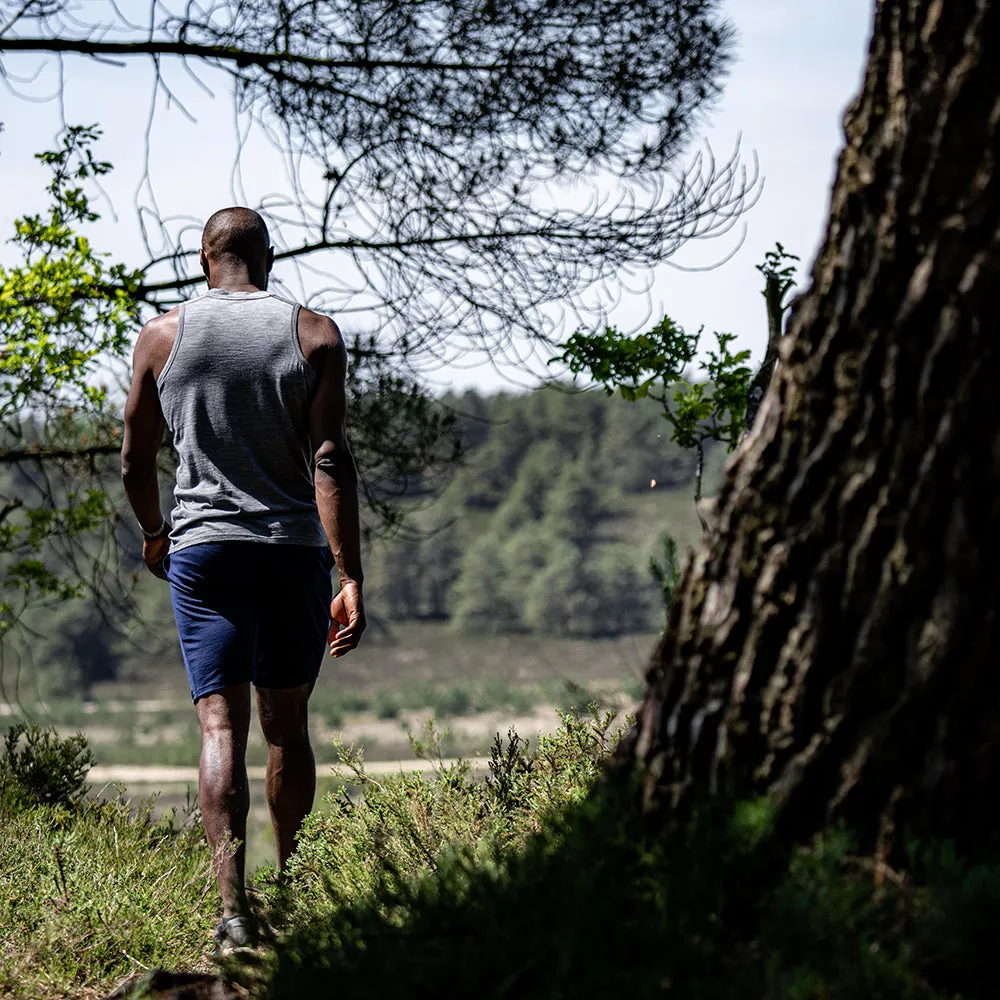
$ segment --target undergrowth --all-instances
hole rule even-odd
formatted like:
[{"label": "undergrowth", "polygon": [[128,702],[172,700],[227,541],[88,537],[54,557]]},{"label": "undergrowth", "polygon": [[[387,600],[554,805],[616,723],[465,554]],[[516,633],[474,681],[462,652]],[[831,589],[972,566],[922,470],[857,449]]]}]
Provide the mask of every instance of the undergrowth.
[{"label": "undergrowth", "polygon": [[362,751],[334,741],[341,762],[337,770],[344,784],[326,796],[324,806],[307,819],[283,886],[273,881],[273,869],[261,871],[256,881],[259,894],[279,911],[271,916],[288,923],[332,913],[358,902],[398,892],[421,872],[441,872],[459,857],[490,866],[499,854],[516,849],[560,811],[586,797],[601,772],[602,763],[619,737],[613,711],[595,712],[589,718],[565,713],[556,733],[539,737],[533,749],[512,730],[505,740],[496,735],[485,779],[474,778],[466,761],[445,762],[445,736],[430,720],[420,736],[410,736],[414,755],[437,765],[431,780],[417,771],[376,778],[367,774]]},{"label": "undergrowth", "polygon": [[[329,996],[354,1000],[416,996],[554,998],[611,995],[716,1000],[984,1000],[997,994],[990,935],[1000,920],[1000,867],[966,868],[947,848],[914,853],[919,879],[889,871],[884,879],[868,859],[852,856],[850,837],[841,829],[790,851],[773,838],[771,808],[764,802],[711,806],[684,823],[639,814],[631,782],[600,781],[603,761],[617,740],[609,714],[566,715],[559,731],[530,748],[513,733],[495,741],[487,779],[476,783],[462,765],[441,767],[433,782],[410,774],[377,781],[366,774],[361,757],[341,748],[348,776],[363,795],[339,791],[306,827],[286,887],[264,886],[274,920],[286,928],[278,948],[232,970],[253,995],[274,1000]],[[434,729],[414,749],[432,758],[441,752]]]},{"label": "undergrowth", "polygon": [[[909,875],[852,855],[850,836],[840,829],[792,850],[776,841],[767,803],[716,804],[684,822],[639,813],[634,781],[602,779],[604,762],[619,736],[610,713],[587,716],[566,715],[559,730],[529,746],[513,732],[495,740],[488,774],[481,778],[443,759],[443,736],[431,724],[414,743],[415,752],[438,762],[435,775],[369,776],[362,755],[341,745],[343,783],[307,821],[285,882],[259,872],[254,889],[266,916],[281,932],[276,948],[229,963],[226,972],[256,998],[483,997],[553,998],[616,995],[716,1000],[986,1000],[998,994],[992,941],[1000,919],[1000,865],[968,866],[947,847],[913,849]],[[197,820],[154,822],[148,804],[87,802],[82,796],[86,746],[23,730],[7,744],[0,771],[0,995],[29,999],[100,996],[137,969],[162,965],[175,970],[204,967],[210,931],[219,908]],[[53,774],[51,789],[38,777]]]}]

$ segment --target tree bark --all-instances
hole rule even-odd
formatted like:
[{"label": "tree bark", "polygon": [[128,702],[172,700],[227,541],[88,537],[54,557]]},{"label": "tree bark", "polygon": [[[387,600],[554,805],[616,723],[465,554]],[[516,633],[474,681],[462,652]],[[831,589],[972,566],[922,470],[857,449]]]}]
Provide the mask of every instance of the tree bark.
[{"label": "tree bark", "polygon": [[963,850],[995,852],[1000,843],[993,806],[1000,784],[1000,171],[1000,6],[990,0],[879,0],[864,88],[845,116],[846,147],[841,155],[825,243],[813,267],[811,288],[793,307],[779,365],[754,429],[729,463],[718,502],[718,531],[690,560],[674,601],[668,629],[653,658],[637,723],[618,754],[641,768],[644,807],[685,810],[705,796],[773,797],[781,830],[799,840],[842,818],[866,849],[887,851],[894,833],[954,838]]}]

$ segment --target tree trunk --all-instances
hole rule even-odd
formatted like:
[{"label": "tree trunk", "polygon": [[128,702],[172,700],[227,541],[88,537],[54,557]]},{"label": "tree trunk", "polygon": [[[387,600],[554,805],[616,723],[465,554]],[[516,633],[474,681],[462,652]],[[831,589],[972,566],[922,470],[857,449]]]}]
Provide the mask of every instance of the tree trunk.
[{"label": "tree trunk", "polygon": [[667,632],[653,658],[636,727],[620,749],[620,759],[642,766],[644,806],[684,809],[705,795],[772,796],[784,832],[801,839],[842,817],[865,848],[887,850],[893,831],[955,838],[965,850],[994,851],[1000,842],[992,804],[1000,789],[1000,171],[1000,5],[989,0],[880,0],[863,91],[849,110],[827,237],[813,269],[811,289],[794,305],[777,372],[754,428],[730,462],[718,502],[718,533],[691,559],[677,592]]}]

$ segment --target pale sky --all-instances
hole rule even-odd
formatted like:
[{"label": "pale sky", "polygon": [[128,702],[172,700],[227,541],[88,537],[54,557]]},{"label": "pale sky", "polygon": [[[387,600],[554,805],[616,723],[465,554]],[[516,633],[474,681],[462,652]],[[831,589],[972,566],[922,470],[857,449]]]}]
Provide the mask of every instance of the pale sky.
[{"label": "pale sky", "polygon": [[[727,157],[740,134],[747,161],[755,150],[765,182],[758,204],[745,216],[746,240],[732,259],[715,270],[691,273],[662,265],[656,272],[649,295],[624,293],[611,318],[622,328],[635,329],[667,313],[686,327],[733,332],[759,359],[767,330],[759,275],[754,267],[778,239],[803,258],[802,275],[810,265],[823,234],[836,158],[842,145],[842,112],[860,87],[874,11],[873,0],[729,0],[724,8],[738,29],[737,59],[721,101],[702,134],[721,161]],[[144,125],[149,112],[150,64],[133,59],[125,69],[99,65],[78,56],[64,59],[65,119],[72,123],[100,123],[105,133],[97,154],[116,165],[107,186],[118,220],[107,210],[97,235],[101,246],[135,266],[144,260],[132,198],[142,179]],[[221,73],[205,77],[216,94],[212,99],[178,71],[171,80],[197,120],[192,124],[177,107],[162,107],[153,139],[155,193],[162,211],[200,221],[217,208],[233,201],[234,122],[227,78]],[[0,235],[9,234],[14,216],[43,209],[45,174],[30,154],[51,147],[61,119],[58,103],[21,100],[0,89],[0,119],[6,126],[0,138]],[[281,185],[280,163],[263,142],[250,142],[240,160],[246,203]],[[433,376],[434,385],[490,389],[515,383],[531,385],[532,373],[508,371],[504,377],[486,363],[469,368],[442,370]],[[718,261],[738,242],[739,232],[721,240],[689,244],[674,260],[680,265],[699,267]],[[57,91],[58,64],[52,61],[39,78],[19,88],[36,99]],[[17,72],[39,65],[35,58],[6,64]],[[0,250],[0,258],[10,262],[10,250]]]}]

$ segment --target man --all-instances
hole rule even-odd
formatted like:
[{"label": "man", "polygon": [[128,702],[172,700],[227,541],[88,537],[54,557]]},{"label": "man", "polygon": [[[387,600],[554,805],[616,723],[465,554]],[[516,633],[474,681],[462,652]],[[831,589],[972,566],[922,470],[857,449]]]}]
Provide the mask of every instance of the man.
[{"label": "man", "polygon": [[[334,658],[355,649],[365,628],[356,468],[345,435],[346,349],[335,322],[266,291],[274,257],[264,219],[247,208],[228,208],[213,214],[204,228],[200,260],[209,285],[207,293],[145,324],[136,341],[132,382],[126,405],[122,462],[124,489],[144,535],[143,558],[151,573],[169,582],[182,653],[202,733],[199,798],[224,908],[215,939],[220,953],[254,943],[255,929],[244,892],[245,842],[249,798],[245,754],[250,717],[250,684],[255,685],[258,715],[267,745],[266,793],[275,835],[278,872],[282,874],[315,793],[315,764],[307,729],[307,704],[327,645]],[[179,457],[171,524],[161,514],[155,462],[166,422]],[[330,573],[335,562],[341,589],[333,600]]]}]

